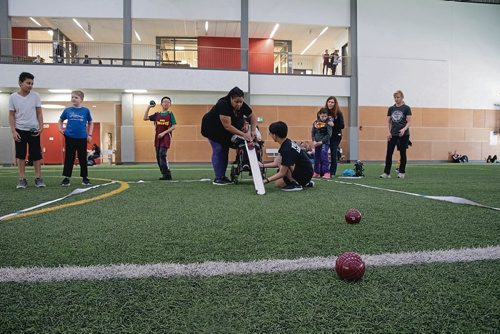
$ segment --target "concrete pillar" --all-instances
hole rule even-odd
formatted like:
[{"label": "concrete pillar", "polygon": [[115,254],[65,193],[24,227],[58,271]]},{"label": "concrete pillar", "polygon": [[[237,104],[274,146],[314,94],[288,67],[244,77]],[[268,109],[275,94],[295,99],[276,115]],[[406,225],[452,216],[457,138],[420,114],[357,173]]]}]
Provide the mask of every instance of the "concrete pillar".
[{"label": "concrete pillar", "polygon": [[358,69],[357,26],[357,0],[350,0],[350,21],[351,25],[349,31],[349,43],[351,71],[349,107],[349,155],[348,160],[354,161],[359,159],[359,154],[358,111]]},{"label": "concrete pillar", "polygon": [[135,162],[135,142],[133,120],[133,94],[128,93],[124,93],[122,96],[122,114],[121,137],[121,161],[124,163],[131,163]]},{"label": "concrete pillar", "polygon": [[8,14],[8,0],[0,0],[0,55],[11,56],[12,54],[12,46],[11,41],[12,35],[11,24],[11,20]]},{"label": "concrete pillar", "polygon": [[132,16],[131,10],[132,12],[132,7],[131,0],[124,0],[123,3],[123,58],[128,60],[124,60],[124,65],[131,65],[131,61],[128,59],[132,58]]},{"label": "concrete pillar", "polygon": [[9,112],[8,103],[10,94],[6,93],[0,93],[0,143],[3,143],[0,146],[0,165],[11,165],[15,164],[15,156],[14,143],[11,130],[9,124]]}]

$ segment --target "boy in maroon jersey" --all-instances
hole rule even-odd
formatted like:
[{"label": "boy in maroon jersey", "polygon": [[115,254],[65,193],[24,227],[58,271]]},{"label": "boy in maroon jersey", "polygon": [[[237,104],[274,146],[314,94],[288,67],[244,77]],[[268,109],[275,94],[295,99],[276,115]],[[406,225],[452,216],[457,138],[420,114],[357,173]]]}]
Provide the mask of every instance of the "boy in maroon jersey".
[{"label": "boy in maroon jersey", "polygon": [[173,113],[168,110],[171,105],[171,100],[167,95],[161,99],[162,111],[149,115],[149,110],[156,105],[154,101],[151,101],[145,112],[143,119],[146,121],[152,121],[155,125],[155,141],[156,159],[162,175],[159,179],[162,180],[172,180],[171,172],[169,168],[169,164],[167,158],[167,152],[171,144],[172,132],[176,126],[176,121]]}]

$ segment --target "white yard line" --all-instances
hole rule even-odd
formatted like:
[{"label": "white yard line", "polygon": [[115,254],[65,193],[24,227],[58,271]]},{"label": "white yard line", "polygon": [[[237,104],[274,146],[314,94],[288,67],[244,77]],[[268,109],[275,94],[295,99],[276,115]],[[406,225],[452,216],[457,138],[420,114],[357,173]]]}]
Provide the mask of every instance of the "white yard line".
[{"label": "white yard line", "polygon": [[[324,257],[302,258],[291,260],[262,260],[247,262],[210,262],[186,264],[167,263],[149,264],[140,265],[136,264],[120,264],[84,266],[38,267],[10,267],[0,268],[0,282],[45,282],[79,280],[101,280],[158,277],[162,278],[175,277],[208,277],[212,276],[286,272],[302,270],[334,269],[336,257]],[[361,255],[367,267],[395,266],[441,262],[447,263],[479,261],[484,260],[500,260],[500,246],[493,246],[484,248],[469,248],[444,250],[398,253],[391,253],[375,255]]]}]

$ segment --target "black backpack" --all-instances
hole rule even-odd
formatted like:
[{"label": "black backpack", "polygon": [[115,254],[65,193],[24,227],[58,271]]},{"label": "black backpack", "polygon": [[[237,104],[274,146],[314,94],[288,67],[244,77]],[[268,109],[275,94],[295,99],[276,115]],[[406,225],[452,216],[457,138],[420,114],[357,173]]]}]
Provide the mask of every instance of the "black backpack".
[{"label": "black backpack", "polygon": [[355,163],[354,167],[355,175],[356,177],[360,177],[364,176],[364,170],[363,163],[359,160]]}]

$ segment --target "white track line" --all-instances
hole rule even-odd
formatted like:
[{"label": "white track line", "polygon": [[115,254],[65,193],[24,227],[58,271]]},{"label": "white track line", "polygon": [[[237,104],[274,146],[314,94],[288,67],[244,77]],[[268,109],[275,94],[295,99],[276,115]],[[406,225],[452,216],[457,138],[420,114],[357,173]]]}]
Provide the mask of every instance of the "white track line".
[{"label": "white track line", "polygon": [[[173,277],[206,277],[226,275],[234,275],[287,272],[302,270],[334,269],[336,257],[314,257],[312,258],[301,258],[293,260],[261,260],[249,262],[210,262],[186,264],[166,263],[140,265],[128,264],[97,265],[93,266],[31,267],[22,267],[16,268],[10,267],[0,268],[0,282],[45,282],[79,280],[101,280],[158,277],[162,278]],[[500,259],[500,246],[493,246],[484,248],[469,248],[445,250],[382,254],[378,255],[361,255],[368,267],[391,266],[396,266],[440,262],[450,263]]]},{"label": "white track line", "polygon": [[425,198],[448,202],[452,203],[459,204],[471,205],[481,207],[498,211],[500,211],[500,208],[493,207],[480,204],[467,199],[453,196],[435,196],[425,195],[414,193],[397,190],[390,189],[367,185],[359,183],[350,182],[342,181],[338,181],[334,180],[333,182],[344,184],[353,185],[367,188],[371,189],[380,190],[408,195]]}]

